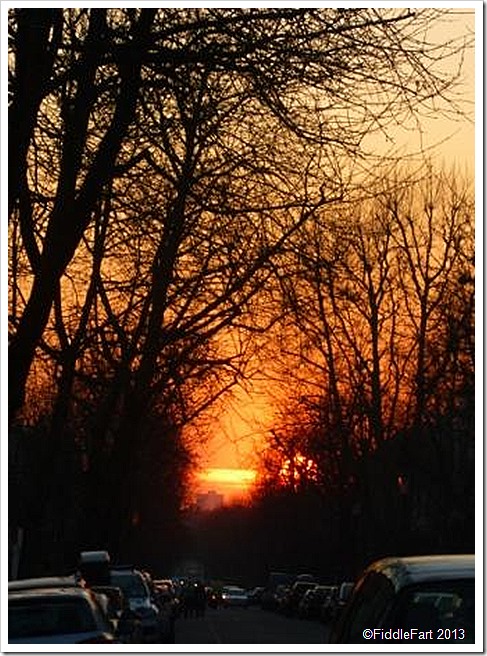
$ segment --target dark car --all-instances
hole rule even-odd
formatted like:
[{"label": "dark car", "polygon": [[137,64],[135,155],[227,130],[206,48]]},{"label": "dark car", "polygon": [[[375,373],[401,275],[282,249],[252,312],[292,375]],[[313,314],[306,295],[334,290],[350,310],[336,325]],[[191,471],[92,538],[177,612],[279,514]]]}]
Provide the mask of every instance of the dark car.
[{"label": "dark car", "polygon": [[330,610],[330,619],[333,621],[337,621],[340,615],[345,607],[352,592],[354,586],[353,582],[346,581],[341,584],[338,590],[335,600]]},{"label": "dark car", "polygon": [[257,605],[261,603],[262,597],[265,590],[266,589],[262,586],[256,586],[248,592],[248,597],[249,605]]},{"label": "dark car", "polygon": [[314,582],[302,581],[296,581],[291,587],[284,598],[280,609],[283,614],[289,616],[296,614],[300,602],[302,598],[307,590],[313,589],[318,585]]},{"label": "dark car", "polygon": [[92,586],[91,589],[103,599],[103,604],[105,608],[107,616],[112,620],[118,620],[122,614],[127,604],[122,591],[120,588],[113,586]]},{"label": "dark car", "polygon": [[78,572],[90,587],[95,585],[102,586],[110,586],[110,554],[104,550],[96,551],[84,551],[80,553],[78,565]]},{"label": "dark car", "polygon": [[8,595],[8,644],[74,644],[111,643],[116,642],[112,629],[105,614],[100,606],[94,593],[82,588],[73,586],[64,588],[39,588],[11,590]]},{"label": "dark car", "polygon": [[110,624],[110,628],[115,634],[118,642],[132,641],[132,637],[139,635],[136,627],[139,623],[134,613],[130,618],[131,613],[126,610],[128,605],[120,589],[112,586],[88,586],[86,582],[79,574],[67,576],[56,576],[20,579],[8,581],[8,592],[13,592],[34,590],[81,588],[87,590],[97,602]]},{"label": "dark car", "polygon": [[169,579],[159,579],[153,581],[155,600],[159,608],[169,612],[170,615],[175,619],[179,616],[179,602],[173,582]]},{"label": "dark car", "polygon": [[287,595],[290,588],[288,585],[283,584],[279,584],[273,589],[266,588],[263,593],[261,599],[261,607],[265,610],[279,611],[280,613],[285,598]]},{"label": "dark car", "polygon": [[360,576],[340,619],[331,631],[329,642],[353,644],[357,643],[380,644],[388,642],[407,643],[433,643],[440,645],[451,642],[466,644],[475,642],[475,626],[474,622],[475,608],[475,568],[473,555],[434,555],[428,556],[385,558],[370,565]]},{"label": "dark car", "polygon": [[320,618],[322,622],[328,623],[332,620],[334,609],[336,605],[337,601],[338,591],[338,586],[334,585],[329,585],[331,586],[326,586],[327,588],[326,594],[320,609]]},{"label": "dark car", "polygon": [[321,615],[321,609],[328,596],[330,588],[329,586],[317,585],[317,586],[306,591],[299,604],[297,613],[298,617],[306,619],[320,619]]},{"label": "dark car", "polygon": [[153,597],[165,626],[165,634],[162,638],[163,642],[173,643],[175,639],[175,624],[180,612],[180,601],[176,595],[176,590],[171,580],[165,579],[153,580]]},{"label": "dark car", "polygon": [[171,627],[167,617],[161,613],[153,598],[147,578],[140,570],[130,567],[121,567],[111,569],[111,584],[121,589],[131,612],[139,619],[143,642],[169,642],[172,638]]},{"label": "dark car", "polygon": [[319,618],[321,606],[326,595],[326,586],[317,585],[317,586],[306,591],[300,601],[297,610],[297,617],[304,619],[315,619]]}]

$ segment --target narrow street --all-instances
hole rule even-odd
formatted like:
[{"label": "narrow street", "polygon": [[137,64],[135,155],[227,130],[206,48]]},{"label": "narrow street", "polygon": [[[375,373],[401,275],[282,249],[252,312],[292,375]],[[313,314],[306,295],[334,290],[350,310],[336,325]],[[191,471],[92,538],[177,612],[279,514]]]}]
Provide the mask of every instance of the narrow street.
[{"label": "narrow street", "polygon": [[175,644],[321,644],[327,641],[328,627],[320,622],[288,618],[278,614],[257,608],[236,608],[234,609],[208,609],[204,618],[177,619]]}]

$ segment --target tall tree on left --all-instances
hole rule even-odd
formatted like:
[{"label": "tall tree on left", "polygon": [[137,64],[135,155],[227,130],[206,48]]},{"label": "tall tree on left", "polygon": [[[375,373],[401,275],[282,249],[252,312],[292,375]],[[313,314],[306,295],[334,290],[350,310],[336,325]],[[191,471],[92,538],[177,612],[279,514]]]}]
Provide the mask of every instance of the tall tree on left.
[{"label": "tall tree on left", "polygon": [[[9,415],[12,419],[23,404],[27,379],[36,348],[46,326],[61,276],[78,246],[102,191],[114,175],[114,165],[134,114],[139,92],[143,54],[148,42],[155,11],[149,10],[127,14],[129,37],[115,49],[110,40],[115,39],[116,30],[107,28],[107,9],[81,10],[70,24],[63,24],[62,11],[17,10],[11,25],[11,51],[14,63],[10,87],[11,99],[9,109],[9,170],[13,172],[9,185],[9,204],[10,216],[17,212],[24,245],[28,253],[34,276],[28,300],[9,343]],[[38,249],[32,226],[30,204],[26,192],[29,149],[34,133],[39,107],[51,92],[61,95],[60,111],[64,127],[64,137],[59,153],[57,181],[44,238],[42,251]],[[86,147],[90,134],[90,120],[102,90],[97,73],[101,65],[109,63],[114,69],[113,105],[95,152],[91,146],[89,162],[86,157]]]}]

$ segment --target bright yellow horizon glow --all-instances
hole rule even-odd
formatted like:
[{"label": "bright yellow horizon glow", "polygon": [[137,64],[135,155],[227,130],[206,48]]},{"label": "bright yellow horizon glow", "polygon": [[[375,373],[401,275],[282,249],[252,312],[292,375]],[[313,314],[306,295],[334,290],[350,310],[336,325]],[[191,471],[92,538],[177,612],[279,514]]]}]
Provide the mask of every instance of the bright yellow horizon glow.
[{"label": "bright yellow horizon glow", "polygon": [[224,468],[214,467],[212,468],[208,468],[197,475],[197,477],[201,483],[206,483],[208,484],[217,483],[245,488],[251,485],[255,481],[257,473],[254,469],[232,468]]},{"label": "bright yellow horizon glow", "polygon": [[233,467],[209,467],[195,474],[195,485],[194,494],[213,492],[223,495],[225,505],[241,502],[249,499],[251,490],[257,478],[257,474],[256,470],[245,468]]}]

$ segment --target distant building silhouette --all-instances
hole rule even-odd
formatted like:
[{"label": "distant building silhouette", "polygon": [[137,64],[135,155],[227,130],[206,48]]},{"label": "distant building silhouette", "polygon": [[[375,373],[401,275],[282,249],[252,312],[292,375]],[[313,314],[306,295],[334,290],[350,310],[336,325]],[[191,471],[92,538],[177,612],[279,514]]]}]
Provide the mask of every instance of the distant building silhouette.
[{"label": "distant building silhouette", "polygon": [[201,493],[197,495],[196,501],[197,511],[211,511],[219,509],[223,506],[223,495],[218,493],[213,490],[211,490],[205,493]]}]

